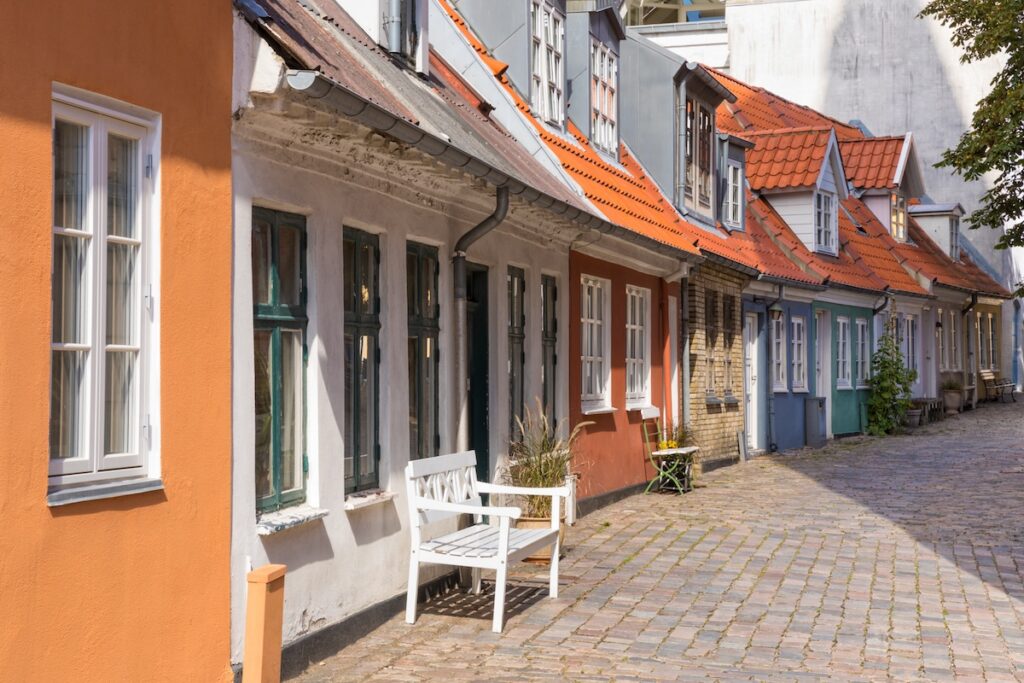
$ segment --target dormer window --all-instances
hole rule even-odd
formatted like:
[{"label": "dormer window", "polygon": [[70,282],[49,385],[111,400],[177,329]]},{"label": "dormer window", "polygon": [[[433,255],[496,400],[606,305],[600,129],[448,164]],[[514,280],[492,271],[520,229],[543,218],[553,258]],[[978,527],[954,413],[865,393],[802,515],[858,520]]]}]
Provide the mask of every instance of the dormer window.
[{"label": "dormer window", "polygon": [[591,86],[592,123],[591,138],[597,147],[612,154],[616,152],[618,145],[617,112],[617,77],[618,61],[616,55],[604,44],[593,40],[591,47]]},{"label": "dormer window", "polygon": [[723,223],[730,228],[739,230],[743,229],[743,187],[744,177],[742,165],[735,161],[729,160],[726,165],[725,179],[726,183],[723,210]]},{"label": "dormer window", "polygon": [[531,101],[534,112],[541,118],[550,123],[561,126],[564,120],[563,86],[564,78],[563,48],[564,42],[564,17],[547,1],[534,1],[532,5],[532,74]]},{"label": "dormer window", "polygon": [[685,111],[680,125],[685,129],[684,147],[685,151],[683,181],[683,201],[676,200],[678,204],[710,214],[713,203],[713,146],[714,126],[713,109],[705,103],[693,97],[687,97],[685,101]]},{"label": "dormer window", "polygon": [[837,217],[834,206],[836,197],[830,192],[815,192],[815,250],[836,254],[836,231]]},{"label": "dormer window", "polygon": [[891,214],[890,223],[892,236],[899,241],[903,242],[906,241],[907,231],[907,216],[906,201],[904,197],[895,193],[891,195]]},{"label": "dormer window", "polygon": [[960,247],[959,243],[960,225],[960,220],[958,216],[954,215],[949,218],[949,250],[950,258],[954,261],[960,261]]}]

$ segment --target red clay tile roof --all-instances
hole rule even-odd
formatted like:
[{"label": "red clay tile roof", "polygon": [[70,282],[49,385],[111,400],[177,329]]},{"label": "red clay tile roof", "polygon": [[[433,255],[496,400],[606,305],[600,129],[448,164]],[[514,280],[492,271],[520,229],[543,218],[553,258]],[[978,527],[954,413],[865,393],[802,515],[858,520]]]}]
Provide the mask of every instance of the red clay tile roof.
[{"label": "red clay tile roof", "polygon": [[[624,145],[620,146],[620,165],[607,161],[586,139],[570,120],[567,127],[571,140],[555,134],[533,114],[529,105],[515,89],[503,71],[495,71],[495,76],[503,85],[518,107],[532,122],[540,137],[557,158],[566,172],[579,186],[587,198],[610,222],[688,253],[698,254],[702,250],[750,268],[755,267],[748,255],[737,250],[722,235],[695,226],[685,221]],[[438,0],[441,6],[474,49],[483,57],[487,52],[483,44],[447,0]]]},{"label": "red clay tile roof", "polygon": [[954,262],[928,235],[913,218],[908,216],[908,233],[909,241],[905,243],[896,243],[896,252],[912,267],[925,277],[939,285],[1000,297],[1010,298],[1010,294],[1006,289],[996,282],[965,254],[961,254],[961,261]]},{"label": "red clay tile roof", "polygon": [[894,180],[905,141],[904,136],[892,136],[840,141],[840,149],[847,177],[854,187],[865,189],[892,189],[896,187]]},{"label": "red clay tile roof", "polygon": [[[789,238],[794,237],[787,226],[764,198],[752,196],[748,191],[746,209],[746,233],[736,232],[729,236],[730,241],[736,240],[741,251],[748,252],[760,272],[771,278],[791,281],[796,283],[821,286],[824,279],[806,264],[812,259],[798,239],[795,245]],[[790,255],[795,248],[800,252],[795,261]],[[798,264],[798,260],[804,264],[803,268]]]},{"label": "red clay tile roof", "polygon": [[838,140],[861,139],[865,136],[860,129],[827,116],[808,107],[797,104],[762,88],[749,85],[711,67],[705,67],[711,75],[736,96],[736,103],[722,102],[717,111],[717,125],[720,130],[742,136],[748,132],[806,127],[826,127],[835,128]]},{"label": "red clay tile roof", "polygon": [[855,260],[870,270],[891,288],[893,292],[927,297],[929,293],[907,270],[903,264],[904,259],[896,251],[897,242],[889,235],[886,229],[877,219],[871,210],[859,199],[851,197],[841,203],[842,210],[839,215],[840,241]]},{"label": "red clay tile roof", "polygon": [[830,128],[797,128],[770,132],[742,133],[743,137],[753,142],[755,146],[746,153],[746,176],[751,188],[756,191],[782,189],[793,189],[811,186],[817,182],[826,153],[831,133]]}]

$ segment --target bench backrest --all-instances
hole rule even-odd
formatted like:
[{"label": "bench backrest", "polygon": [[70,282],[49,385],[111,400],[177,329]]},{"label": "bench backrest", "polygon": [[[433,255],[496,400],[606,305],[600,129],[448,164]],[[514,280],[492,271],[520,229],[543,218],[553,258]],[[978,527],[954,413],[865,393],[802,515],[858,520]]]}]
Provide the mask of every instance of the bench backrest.
[{"label": "bench backrest", "polygon": [[996,378],[995,371],[983,369],[979,371],[979,375],[983,381],[988,382],[994,382]]},{"label": "bench backrest", "polygon": [[482,499],[477,491],[476,464],[475,451],[467,451],[458,453],[411,461],[405,469],[411,523],[417,528],[423,525],[459,516],[460,513],[419,509],[416,505],[416,497],[437,501],[471,505],[482,507]]}]

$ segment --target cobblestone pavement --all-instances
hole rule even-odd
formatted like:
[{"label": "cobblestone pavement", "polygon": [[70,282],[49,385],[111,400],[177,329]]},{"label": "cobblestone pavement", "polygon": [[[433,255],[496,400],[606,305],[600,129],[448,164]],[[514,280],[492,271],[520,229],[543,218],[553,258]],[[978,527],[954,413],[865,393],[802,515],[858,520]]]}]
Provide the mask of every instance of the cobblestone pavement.
[{"label": "cobblestone pavement", "polygon": [[585,517],[571,530],[559,599],[546,598],[541,570],[529,567],[517,577],[512,612],[502,636],[490,633],[491,595],[480,598],[453,593],[424,604],[417,625],[409,627],[398,616],[328,660],[313,665],[298,679],[306,682],[356,680],[820,680],[1024,680],[1024,404],[992,405],[918,430],[911,436],[841,440],[821,450],[765,457],[705,475],[702,488],[684,496],[634,496]]}]

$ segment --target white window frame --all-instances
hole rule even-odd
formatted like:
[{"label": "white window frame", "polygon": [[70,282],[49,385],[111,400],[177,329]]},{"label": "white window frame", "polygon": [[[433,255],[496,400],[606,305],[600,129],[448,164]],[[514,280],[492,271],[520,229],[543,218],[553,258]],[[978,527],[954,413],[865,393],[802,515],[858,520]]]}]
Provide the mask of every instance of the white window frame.
[{"label": "white window frame", "polygon": [[[51,131],[59,120],[88,128],[88,186],[82,231],[52,225],[51,236],[79,237],[86,242],[87,255],[82,277],[85,290],[82,295],[85,343],[51,343],[51,363],[53,352],[78,350],[90,352],[85,367],[81,405],[83,457],[48,460],[48,484],[51,491],[70,489],[89,484],[119,480],[159,479],[159,311],[158,307],[159,255],[160,117],[151,111],[57,83],[52,94]],[[135,448],[133,453],[104,454],[104,396],[106,352],[131,351],[137,352],[134,429]],[[106,235],[107,199],[107,133],[137,140],[137,238]],[[108,243],[138,246],[134,300],[137,342],[129,346],[106,344],[106,264]],[[77,498],[62,498],[60,504],[73,501]],[[83,492],[82,498],[96,497]]]},{"label": "white window frame", "polygon": [[957,327],[958,313],[954,308],[949,311],[949,326],[950,342],[949,346],[950,360],[948,367],[951,370],[961,370],[962,366],[959,349],[960,343]]},{"label": "white window frame", "polygon": [[563,125],[565,116],[564,95],[564,54],[565,16],[547,0],[534,0],[531,5],[532,48],[531,59],[531,104],[534,111],[543,121],[559,126]]},{"label": "white window frame", "polygon": [[808,392],[807,369],[807,338],[806,334],[807,328],[805,316],[790,316],[791,340],[792,392]]},{"label": "white window frame", "polygon": [[617,121],[618,105],[617,90],[619,57],[610,47],[595,39],[591,40],[591,139],[595,146],[609,154],[616,155],[618,148],[618,134]]},{"label": "white window frame", "polygon": [[773,392],[788,392],[787,377],[787,360],[784,356],[786,351],[786,323],[785,314],[776,319],[770,319],[770,340],[772,355],[772,368],[771,372]]},{"label": "white window frame", "polygon": [[813,209],[815,233],[815,251],[824,251],[833,255],[837,253],[836,243],[837,221],[837,203],[835,193],[820,191],[816,191],[814,197],[814,204]]},{"label": "white window frame", "polygon": [[987,328],[987,338],[988,348],[989,368],[993,370],[998,370],[999,366],[997,360],[997,336],[995,322],[995,316],[991,313],[987,314],[988,319]]},{"label": "white window frame", "polygon": [[919,360],[917,354],[918,338],[919,332],[917,315],[904,315],[904,358],[907,369],[918,371],[919,367]]},{"label": "white window frame", "polygon": [[856,350],[857,354],[855,364],[856,387],[860,388],[867,388],[869,385],[871,361],[870,342],[868,321],[864,318],[858,318],[855,320],[856,330]]},{"label": "white window frame", "polygon": [[960,220],[959,216],[954,215],[950,217],[949,241],[950,239],[950,258],[954,261],[960,261],[960,247],[959,243],[960,227]]},{"label": "white window frame", "polygon": [[837,367],[836,380],[837,389],[853,389],[852,376],[850,324],[850,318],[846,316],[837,316],[836,362]]},{"label": "white window frame", "polygon": [[742,163],[730,159],[726,165],[726,181],[723,216],[723,223],[728,227],[739,230],[743,230],[744,210],[744,190],[743,186],[744,178]]},{"label": "white window frame", "polygon": [[[626,410],[638,410],[651,405],[650,371],[651,365],[651,327],[650,310],[651,289],[626,285],[626,340],[625,363],[626,385]],[[630,386],[631,373],[638,373],[641,381],[641,387]]]},{"label": "white window frame", "polygon": [[[606,412],[611,409],[611,363],[610,344],[611,310],[611,284],[609,280],[581,274],[580,307],[581,335],[581,403],[582,413]],[[586,384],[588,364],[592,366],[600,362],[600,373],[592,373],[597,379],[596,391],[588,392]],[[600,305],[594,307],[592,316],[587,316],[590,311],[590,293],[601,291]],[[596,337],[600,342],[600,353],[588,355],[589,341]]]},{"label": "white window frame", "polygon": [[907,216],[906,199],[900,193],[892,193],[890,196],[890,219],[891,233],[894,238],[901,242],[905,242],[907,237]]}]

